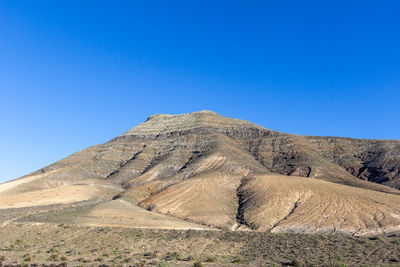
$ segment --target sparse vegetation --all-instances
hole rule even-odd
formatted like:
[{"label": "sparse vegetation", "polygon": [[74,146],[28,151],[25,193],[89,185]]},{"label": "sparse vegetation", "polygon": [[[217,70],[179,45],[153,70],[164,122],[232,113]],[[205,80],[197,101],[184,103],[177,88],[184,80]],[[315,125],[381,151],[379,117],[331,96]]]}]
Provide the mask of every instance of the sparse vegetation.
[{"label": "sparse vegetation", "polygon": [[173,252],[171,253],[167,253],[166,257],[165,255],[165,260],[170,261],[175,261],[179,259],[180,258],[180,254],[177,252]]},{"label": "sparse vegetation", "polygon": [[299,259],[294,259],[291,263],[292,266],[298,267],[302,267],[303,265],[302,261],[298,260]]},{"label": "sparse vegetation", "polygon": [[50,261],[58,261],[59,259],[59,255],[57,254],[51,254],[48,259]]},{"label": "sparse vegetation", "polygon": [[[347,266],[343,263],[343,257],[340,253],[338,256],[335,256],[333,262],[331,264],[332,266],[339,267],[343,267]],[[374,240],[376,239],[372,239],[370,240]]]},{"label": "sparse vegetation", "polygon": [[60,259],[62,261],[68,261],[68,258],[65,256],[61,256]]},{"label": "sparse vegetation", "polygon": [[217,260],[218,259],[214,256],[208,256],[206,260],[206,262],[216,262]]},{"label": "sparse vegetation", "polygon": [[238,264],[242,262],[241,258],[242,257],[236,256],[232,259],[232,263]]},{"label": "sparse vegetation", "polygon": [[203,267],[205,266],[201,263],[203,262],[197,261],[193,264],[193,267]]},{"label": "sparse vegetation", "polygon": [[31,255],[30,254],[26,254],[23,256],[23,260],[26,262],[30,262],[32,259]]},{"label": "sparse vegetation", "polygon": [[162,261],[164,262],[159,262],[157,265],[157,267],[169,267],[169,265],[167,261]]},{"label": "sparse vegetation", "polygon": [[[0,261],[8,263],[27,263],[32,264],[38,262],[58,265],[62,262],[68,262],[75,266],[100,265],[117,266],[127,264],[136,264],[166,266],[178,266],[182,264],[190,266],[196,263],[209,264],[219,264],[247,266],[309,266],[356,266],[360,265],[369,266],[397,266],[400,262],[400,256],[398,252],[399,235],[378,238],[352,237],[333,235],[276,234],[252,232],[158,230],[111,228],[106,230],[108,239],[107,244],[98,238],[99,233],[97,227],[85,227],[73,226],[57,233],[58,226],[46,225],[46,231],[39,225],[27,225],[19,226],[11,223],[0,228],[0,250],[5,251],[0,257]],[[22,242],[28,244],[22,252],[16,244]],[[53,247],[61,242],[65,244],[61,247]],[[113,248],[107,245],[113,243]],[[134,237],[141,236],[139,240]]]}]

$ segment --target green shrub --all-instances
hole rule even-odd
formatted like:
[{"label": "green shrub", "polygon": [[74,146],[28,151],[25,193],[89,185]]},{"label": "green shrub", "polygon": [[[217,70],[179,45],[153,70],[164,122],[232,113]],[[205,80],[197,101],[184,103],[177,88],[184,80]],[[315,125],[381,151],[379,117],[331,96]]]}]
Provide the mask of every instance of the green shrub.
[{"label": "green shrub", "polygon": [[166,261],[162,262],[161,262],[157,264],[157,267],[169,267],[169,266],[168,262],[164,262]]},{"label": "green shrub", "polygon": [[291,264],[293,266],[298,267],[302,267],[303,265],[303,264],[300,260],[294,259]]},{"label": "green shrub", "polygon": [[48,259],[48,260],[53,261],[57,261],[59,259],[59,255],[57,254],[51,254]]},{"label": "green shrub", "polygon": [[68,258],[65,256],[61,256],[60,259],[62,261],[68,261]]},{"label": "green shrub", "polygon": [[167,253],[166,257],[165,255],[165,260],[169,261],[174,260],[178,260],[180,258],[180,254],[177,252],[173,252],[171,253]]},{"label": "green shrub", "polygon": [[204,265],[199,261],[198,261],[194,263],[193,266],[194,267],[204,267]]},{"label": "green shrub", "polygon": [[31,256],[29,254],[25,254],[23,257],[23,260],[27,262],[31,261]]},{"label": "green shrub", "polygon": [[208,256],[206,260],[206,262],[216,262],[217,259],[216,256]]},{"label": "green shrub", "polygon": [[242,262],[241,258],[239,256],[235,256],[232,261],[232,263],[238,264]]}]

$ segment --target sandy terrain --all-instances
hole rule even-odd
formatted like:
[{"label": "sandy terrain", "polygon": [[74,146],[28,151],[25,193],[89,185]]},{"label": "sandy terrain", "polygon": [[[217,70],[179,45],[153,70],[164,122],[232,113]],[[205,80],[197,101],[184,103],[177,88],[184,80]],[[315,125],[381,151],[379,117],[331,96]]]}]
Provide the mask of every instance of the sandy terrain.
[{"label": "sandy terrain", "polygon": [[129,202],[129,201],[122,199],[101,202],[87,208],[80,209],[70,212],[61,211],[61,212],[42,214],[41,220],[49,222],[82,225],[93,226],[116,227],[138,228],[161,229],[184,229],[207,230],[211,230],[212,228],[193,223],[148,211]]},{"label": "sandy terrain", "polygon": [[355,235],[391,233],[400,231],[400,200],[399,196],[327,182],[315,179],[274,175],[260,175],[248,179],[241,189],[246,196],[244,203],[244,217],[245,221],[260,231],[310,233],[341,233]]},{"label": "sandy terrain", "polygon": [[[55,204],[63,204],[89,200],[98,198],[103,199],[109,199],[121,191],[120,187],[112,184],[105,183],[99,180],[85,180],[76,184],[68,185],[63,185],[53,188],[32,191],[23,193],[11,194],[0,194],[0,209],[15,208],[34,206],[41,206]],[[8,186],[9,190],[17,185]]]}]

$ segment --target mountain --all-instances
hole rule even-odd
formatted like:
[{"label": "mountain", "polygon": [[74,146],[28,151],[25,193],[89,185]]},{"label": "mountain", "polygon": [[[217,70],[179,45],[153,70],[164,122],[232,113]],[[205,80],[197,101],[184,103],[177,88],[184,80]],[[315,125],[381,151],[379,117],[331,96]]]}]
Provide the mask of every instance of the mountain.
[{"label": "mountain", "polygon": [[98,225],[179,229],[216,229],[309,233],[337,233],[365,235],[400,231],[400,140],[371,140],[334,137],[320,137],[293,135],[274,131],[243,120],[227,118],[210,111],[201,111],[179,115],[169,115],[163,114],[151,116],[143,123],[106,143],[90,147],[28,175],[7,183],[0,185],[0,209],[14,210],[59,205],[55,208],[20,218],[18,220],[79,223],[86,225]]}]

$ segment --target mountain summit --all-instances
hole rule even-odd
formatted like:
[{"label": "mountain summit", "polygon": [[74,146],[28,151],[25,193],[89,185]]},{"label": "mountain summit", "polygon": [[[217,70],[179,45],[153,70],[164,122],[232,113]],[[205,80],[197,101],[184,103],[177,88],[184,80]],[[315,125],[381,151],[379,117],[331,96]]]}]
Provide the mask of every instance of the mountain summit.
[{"label": "mountain summit", "polygon": [[211,111],[201,111],[181,115],[162,114],[150,116],[146,121],[106,143],[87,148],[33,173],[10,182],[0,185],[0,209],[36,207],[51,207],[46,216],[35,212],[20,219],[24,221],[67,222],[91,225],[180,229],[214,229],[270,231],[275,232],[339,233],[361,235],[400,231],[400,140],[364,140],[347,138],[302,136],[277,132],[243,120],[227,118]]}]

